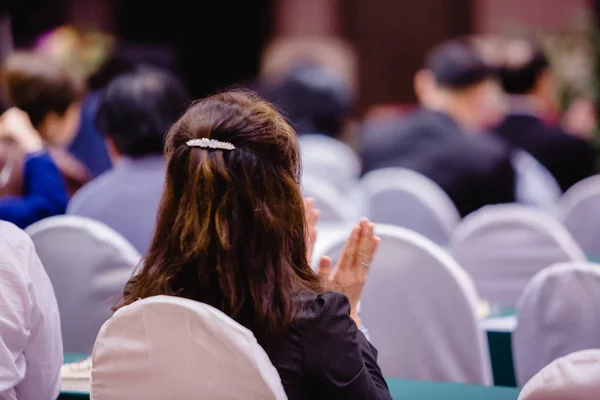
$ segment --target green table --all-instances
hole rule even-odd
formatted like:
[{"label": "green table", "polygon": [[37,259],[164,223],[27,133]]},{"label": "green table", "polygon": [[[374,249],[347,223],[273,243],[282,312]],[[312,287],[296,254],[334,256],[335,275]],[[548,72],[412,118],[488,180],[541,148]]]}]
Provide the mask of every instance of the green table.
[{"label": "green table", "polygon": [[436,400],[440,399],[449,400],[517,400],[520,390],[516,388],[498,387],[487,387],[472,385],[454,383],[436,382],[411,381],[396,379],[386,379],[393,399],[422,400]]},{"label": "green table", "polygon": [[[499,328],[492,326],[486,328],[487,337],[494,384],[497,386],[503,386],[516,387],[516,382],[512,353],[512,329]],[[515,307],[506,307],[490,306],[490,313],[484,322],[484,326],[491,319],[500,319],[508,317],[514,317],[516,313]]]},{"label": "green table", "polygon": [[[58,400],[89,400],[89,394],[72,392],[62,392],[62,390]],[[84,354],[74,353],[64,353],[64,364],[80,361],[88,357]]]}]

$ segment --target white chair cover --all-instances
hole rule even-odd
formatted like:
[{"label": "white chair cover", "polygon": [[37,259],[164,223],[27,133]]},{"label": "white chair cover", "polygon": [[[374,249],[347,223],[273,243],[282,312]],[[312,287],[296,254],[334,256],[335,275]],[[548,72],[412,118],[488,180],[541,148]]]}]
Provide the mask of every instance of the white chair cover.
[{"label": "white chair cover", "polygon": [[535,207],[544,211],[554,213],[557,200],[561,197],[562,191],[556,180],[550,172],[536,159],[529,153],[523,150],[518,149],[513,152],[511,158],[511,162],[515,171],[516,179],[515,195],[518,202]]},{"label": "white chair cover", "polygon": [[492,304],[515,306],[526,284],[537,272],[557,262],[578,261],[585,261],[584,254],[564,227],[550,216],[540,211],[522,205],[511,204],[487,206],[467,216],[455,231],[451,239],[452,254],[457,261],[472,277],[480,295]]},{"label": "white chair cover", "polygon": [[141,260],[141,256],[125,238],[102,223],[76,216],[58,216],[43,220],[28,227],[26,231],[31,237],[54,288],[60,312],[64,348],[66,352],[90,353],[99,330],[102,325],[112,314],[111,308],[119,299],[123,292],[124,286]]},{"label": "white chair cover", "polygon": [[343,193],[353,188],[358,181],[361,171],[361,163],[357,154],[347,145],[340,141],[324,135],[314,135],[301,135],[298,140],[300,146],[303,170],[308,174],[320,176]]},{"label": "white chair cover", "polygon": [[600,349],[590,349],[573,353],[556,360],[547,366],[531,379],[523,388],[517,400],[598,400],[600,392]]},{"label": "white chair cover", "polygon": [[333,223],[356,222],[358,212],[352,203],[348,196],[343,195],[333,186],[325,180],[319,177],[305,173],[303,176],[302,187],[302,193],[304,198],[311,197],[315,199],[315,207],[321,211],[319,223]]},{"label": "white chair cover", "polygon": [[98,336],[92,358],[91,400],[128,400],[133,399],[156,400],[174,399],[254,400],[287,399],[277,371],[251,332],[218,310],[208,305],[186,299],[168,296],[157,296],[138,301],[117,311],[111,319],[105,323]]},{"label": "white chair cover", "polygon": [[558,217],[582,248],[586,254],[595,257],[600,257],[600,213],[597,212],[600,208],[600,174],[592,177],[582,180],[569,189],[559,200],[557,206]]},{"label": "white chair cover", "polygon": [[369,172],[362,180],[361,187],[366,197],[368,215],[373,222],[401,226],[422,234],[438,244],[448,245],[451,233],[460,222],[460,215],[452,201],[444,191],[435,182],[423,175],[407,169],[399,168],[386,168]]},{"label": "white chair cover", "polygon": [[[376,225],[376,233],[382,240],[374,259],[361,301],[360,317],[369,333],[370,339],[379,352],[378,361],[385,377],[421,380],[464,382],[489,386],[492,381],[486,336],[478,324],[478,297],[474,286],[469,277],[445,251],[423,236],[404,228],[385,225]],[[338,260],[346,239],[341,238],[322,253]]]},{"label": "white chair cover", "polygon": [[579,350],[594,348],[600,348],[600,279],[600,265],[582,262],[556,264],[536,274],[526,287],[524,293],[519,302],[517,317],[518,322],[512,340],[517,381],[521,386],[544,367],[557,358]]}]

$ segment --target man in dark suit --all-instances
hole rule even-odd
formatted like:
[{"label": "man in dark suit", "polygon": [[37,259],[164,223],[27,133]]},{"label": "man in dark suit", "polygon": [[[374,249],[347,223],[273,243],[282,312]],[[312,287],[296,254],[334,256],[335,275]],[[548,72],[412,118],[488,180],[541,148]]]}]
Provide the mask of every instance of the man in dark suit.
[{"label": "man in dark suit", "polygon": [[550,171],[563,191],[579,181],[593,174],[595,167],[595,157],[592,145],[583,139],[566,133],[561,127],[544,121],[542,117],[548,114],[547,110],[554,101],[554,79],[547,59],[541,50],[529,42],[521,40],[508,43],[506,51],[506,60],[500,75],[504,89],[509,96],[509,114],[496,129],[496,133],[511,144],[528,152]]},{"label": "man in dark suit", "polygon": [[488,204],[511,202],[515,201],[515,174],[511,164],[509,147],[493,136],[480,133],[488,113],[486,109],[488,96],[490,71],[478,54],[468,43],[461,41],[450,41],[437,46],[427,56],[424,69],[415,76],[415,89],[423,106],[410,114],[387,123],[374,123],[367,127],[362,137],[362,153],[364,172],[387,167],[402,167],[416,171],[432,179],[447,193],[463,216]]}]

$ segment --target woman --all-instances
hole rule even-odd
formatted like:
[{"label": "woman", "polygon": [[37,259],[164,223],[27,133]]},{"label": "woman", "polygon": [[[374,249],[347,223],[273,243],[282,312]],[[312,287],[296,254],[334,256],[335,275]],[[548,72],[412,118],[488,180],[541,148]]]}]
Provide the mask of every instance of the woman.
[{"label": "woman", "polygon": [[[12,107],[0,116],[0,138],[4,146],[10,146],[7,150],[12,158],[9,163],[5,162],[0,173],[0,185],[4,190],[0,190],[0,220],[8,221],[24,229],[29,225],[44,218],[65,213],[68,200],[66,189],[59,171],[43,145],[39,134],[32,125],[28,116],[24,111]],[[21,177],[21,165],[15,165],[21,163],[25,154],[22,166],[23,172]]]},{"label": "woman", "polygon": [[9,106],[19,108],[27,114],[33,126],[41,137],[53,160],[61,172],[66,183],[70,196],[91,178],[86,167],[65,150],[71,144],[80,124],[80,101],[84,91],[83,81],[68,70],[55,62],[51,58],[31,52],[19,51],[12,54],[8,57],[2,68],[0,87]]},{"label": "woman", "polygon": [[325,291],[322,281],[312,272],[308,261],[314,239],[314,225],[318,216],[309,201],[306,214],[299,186],[300,173],[299,154],[295,133],[288,123],[267,103],[247,93],[228,92],[195,102],[172,127],[166,139],[167,177],[155,235],[141,271],[127,286],[122,306],[139,299],[157,295],[173,295],[207,303],[219,309],[252,331],[278,370],[289,399],[390,399],[389,392],[376,361],[376,351],[360,331],[360,321],[356,309],[371,260],[380,239],[373,235],[373,225],[364,219],[353,230],[340,261],[331,274],[331,260],[321,260],[321,276],[343,293]]}]

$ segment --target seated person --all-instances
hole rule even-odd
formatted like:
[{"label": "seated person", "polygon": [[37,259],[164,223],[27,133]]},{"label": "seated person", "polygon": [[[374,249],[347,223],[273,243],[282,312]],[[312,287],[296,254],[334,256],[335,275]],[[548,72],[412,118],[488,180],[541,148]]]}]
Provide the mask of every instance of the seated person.
[{"label": "seated person", "polygon": [[26,233],[9,223],[0,222],[0,269],[2,280],[0,291],[0,359],[2,366],[0,370],[0,398],[8,400],[49,400],[58,398],[61,383],[60,372],[63,359],[63,352],[59,313],[56,298],[50,281],[36,253],[33,243]]},{"label": "seated person", "polygon": [[364,172],[389,167],[399,167],[411,169],[428,177],[438,184],[450,197],[463,217],[487,204],[515,202],[515,174],[511,162],[510,148],[495,137],[481,133],[489,118],[490,90],[494,90],[490,83],[491,72],[474,48],[466,42],[455,40],[437,45],[427,56],[424,70],[418,72],[415,78],[415,89],[423,107],[407,115],[384,123],[373,123],[367,126],[362,136],[362,155]]},{"label": "seated person", "polygon": [[67,213],[82,216],[105,223],[128,239],[140,253],[144,254],[148,248],[154,231],[157,211],[164,183],[165,165],[163,154],[164,137],[169,128],[183,112],[189,103],[189,98],[182,84],[169,73],[155,69],[143,68],[121,75],[114,79],[103,92],[97,115],[97,124],[102,134],[104,134],[114,167],[87,184],[72,198]]},{"label": "seated person", "polygon": [[[5,190],[0,198],[0,220],[9,221],[23,229],[27,226],[44,218],[65,213],[68,198],[65,186],[60,173],[48,153],[44,148],[40,136],[31,123],[27,114],[13,107],[0,116],[0,138],[5,139],[4,146],[10,146],[11,157],[18,157],[20,163],[24,154],[24,165],[15,166],[12,160],[13,166],[9,170],[5,168],[0,173],[0,181],[6,181]],[[22,174],[13,168],[23,169]]]},{"label": "seated person", "polygon": [[34,127],[41,136],[49,150],[51,156],[61,172],[66,182],[70,196],[90,178],[87,168],[65,150],[70,144],[78,130],[80,118],[80,100],[83,94],[83,82],[72,73],[55,62],[50,58],[30,52],[16,52],[10,55],[3,66],[0,85],[4,91],[4,96],[9,106],[18,108],[27,113]]},{"label": "seated person", "polygon": [[591,144],[583,139],[567,133],[560,127],[544,120],[555,101],[554,78],[548,60],[542,51],[531,43],[521,40],[508,42],[506,50],[506,59],[501,72],[501,78],[504,90],[509,96],[509,114],[495,129],[496,133],[514,146],[528,152],[550,171],[564,192],[578,181],[595,174],[595,155]]},{"label": "seated person", "polygon": [[264,96],[279,108],[291,123],[296,132],[300,135],[307,134],[320,134],[339,139],[343,135],[352,104],[352,95],[350,86],[341,75],[332,70],[308,63],[300,63],[291,68],[288,74],[283,77],[280,82],[265,82],[262,89]]},{"label": "seated person", "polygon": [[[379,238],[374,236],[372,224],[365,220],[354,228],[339,263],[331,274],[331,260],[321,260],[321,280],[308,265],[314,237],[314,212],[305,210],[299,184],[301,172],[296,134],[289,124],[267,103],[244,92],[226,92],[194,103],[170,130],[166,140],[167,176],[155,235],[140,273],[127,283],[121,307],[154,295],[178,296],[206,303],[218,309],[252,331],[278,371],[289,399],[391,399],[389,392],[376,361],[377,353],[360,330],[357,306]],[[324,280],[339,289],[341,293],[325,290]]]}]

